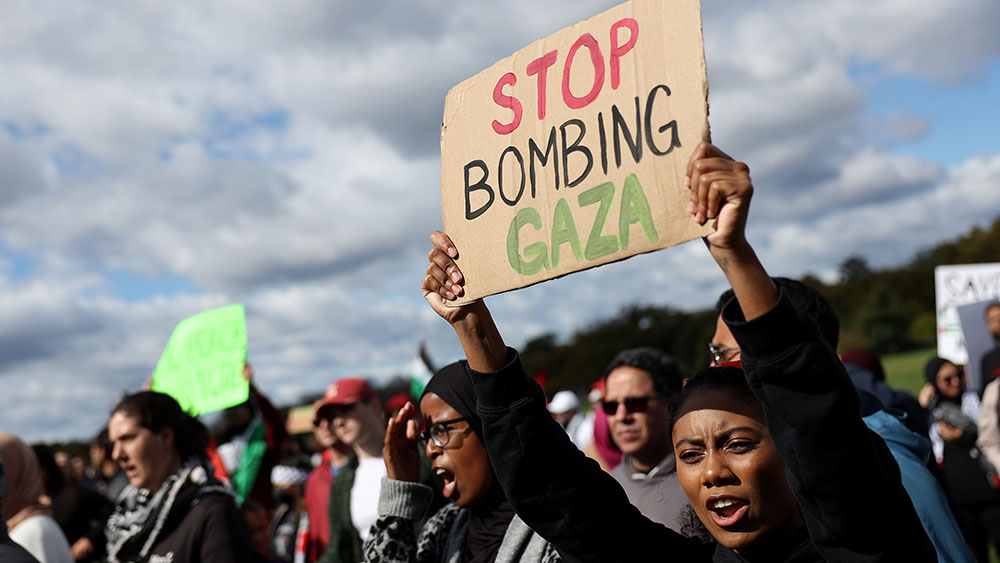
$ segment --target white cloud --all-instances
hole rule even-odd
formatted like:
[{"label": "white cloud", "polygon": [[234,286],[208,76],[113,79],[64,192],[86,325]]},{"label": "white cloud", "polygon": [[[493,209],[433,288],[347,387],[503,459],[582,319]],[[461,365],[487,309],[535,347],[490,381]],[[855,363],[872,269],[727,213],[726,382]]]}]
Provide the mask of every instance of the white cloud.
[{"label": "white cloud", "polygon": [[[135,388],[148,376],[175,322],[201,310],[241,300],[247,305],[251,352],[261,385],[283,403],[351,372],[385,373],[410,362],[422,338],[441,363],[461,353],[447,326],[426,308],[418,292],[429,231],[440,226],[438,127],[447,88],[540,37],[614,5],[613,1],[492,3],[395,0],[377,5],[307,1],[229,2],[7,3],[0,5],[0,74],[0,225],[0,397],[0,426],[30,438],[90,435],[122,390]],[[849,1],[827,5],[789,0],[770,3],[704,3],[706,50],[711,87],[713,137],[726,151],[750,163],[758,189],[750,235],[774,274],[827,272],[848,254],[864,254],[875,264],[899,263],[917,249],[992,219],[991,210],[1000,209],[1000,157],[972,159],[951,168],[891,151],[892,143],[934,134],[924,117],[890,109],[875,123],[863,113],[868,96],[857,68],[954,84],[978,72],[1000,49],[994,26],[1000,7],[987,0],[911,3]],[[489,299],[506,336],[514,345],[545,332],[569,333],[638,300],[692,309],[710,306],[725,284],[699,243],[695,243]],[[192,286],[157,296],[123,297],[113,271],[154,280],[173,276]],[[27,272],[3,251],[28,259]]]}]

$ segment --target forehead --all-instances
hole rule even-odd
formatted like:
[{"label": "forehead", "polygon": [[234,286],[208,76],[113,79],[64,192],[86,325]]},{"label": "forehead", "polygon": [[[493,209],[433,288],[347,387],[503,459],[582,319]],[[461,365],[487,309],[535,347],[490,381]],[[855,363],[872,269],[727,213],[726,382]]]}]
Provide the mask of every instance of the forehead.
[{"label": "forehead", "polygon": [[955,375],[958,371],[956,366],[949,362],[945,362],[939,369],[937,373],[937,377],[945,377]]},{"label": "forehead", "polygon": [[698,437],[704,438],[718,435],[737,427],[749,427],[766,434],[767,429],[762,408],[759,404],[752,403],[724,389],[713,389],[698,392],[684,402],[674,425],[673,436],[675,441],[687,438]]},{"label": "forehead", "polygon": [[996,319],[1000,319],[1000,305],[994,305],[989,307],[986,313],[987,318]]},{"label": "forehead", "polygon": [[457,411],[436,394],[432,392],[428,392],[421,398],[420,405],[420,409],[425,419],[431,423],[458,418],[461,416]]},{"label": "forehead", "polygon": [[716,330],[712,338],[711,343],[720,348],[738,348],[739,346],[727,325],[725,323],[722,319],[721,315],[717,316]]},{"label": "forehead", "polygon": [[611,371],[607,377],[606,386],[606,395],[610,398],[617,398],[623,396],[647,396],[653,394],[654,388],[650,374],[645,370],[630,366],[620,366]]},{"label": "forehead", "polygon": [[108,424],[109,441],[115,441],[124,435],[137,432],[139,431],[140,427],[136,418],[122,411],[118,411],[111,415]]}]

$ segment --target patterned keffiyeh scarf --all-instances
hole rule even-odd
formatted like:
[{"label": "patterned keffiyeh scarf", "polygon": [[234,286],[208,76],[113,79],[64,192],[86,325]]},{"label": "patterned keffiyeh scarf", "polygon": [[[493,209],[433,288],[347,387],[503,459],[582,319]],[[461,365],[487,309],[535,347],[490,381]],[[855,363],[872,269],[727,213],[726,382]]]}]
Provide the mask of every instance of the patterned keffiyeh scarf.
[{"label": "patterned keffiyeh scarf", "polygon": [[[114,512],[108,520],[106,529],[108,562],[113,563],[144,562],[157,541],[168,531],[163,528],[173,512],[185,513],[195,500],[206,494],[221,492],[232,496],[232,490],[213,478],[211,468],[201,460],[194,458],[188,460],[177,472],[169,476],[157,492],[152,495],[148,489],[138,489],[130,485],[120,495]],[[172,519],[172,526],[176,526],[177,519]]]}]

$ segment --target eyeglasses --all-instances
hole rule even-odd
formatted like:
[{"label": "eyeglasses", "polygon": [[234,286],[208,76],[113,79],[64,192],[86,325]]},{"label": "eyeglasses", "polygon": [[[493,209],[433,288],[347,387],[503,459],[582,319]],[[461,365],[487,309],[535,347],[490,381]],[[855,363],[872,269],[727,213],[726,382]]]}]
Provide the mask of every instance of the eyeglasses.
[{"label": "eyeglasses", "polygon": [[428,440],[432,441],[437,447],[442,448],[446,446],[450,439],[450,425],[467,420],[464,416],[457,418],[432,424],[427,430],[420,431],[417,435],[418,440],[425,448]]},{"label": "eyeglasses", "polygon": [[649,401],[657,399],[657,396],[647,396],[643,397],[630,397],[626,398],[621,401],[614,401],[602,400],[601,405],[602,409],[607,415],[611,416],[617,413],[619,404],[624,404],[626,413],[631,414],[645,412],[649,407]]},{"label": "eyeglasses", "polygon": [[318,428],[324,420],[330,423],[337,417],[345,415],[353,409],[358,403],[349,403],[351,404],[337,405],[326,405],[322,407],[317,415],[312,422],[314,428]]},{"label": "eyeglasses", "polygon": [[740,350],[738,347],[734,348],[720,348],[711,343],[708,346],[711,356],[715,364],[720,364],[728,362],[732,360]]}]

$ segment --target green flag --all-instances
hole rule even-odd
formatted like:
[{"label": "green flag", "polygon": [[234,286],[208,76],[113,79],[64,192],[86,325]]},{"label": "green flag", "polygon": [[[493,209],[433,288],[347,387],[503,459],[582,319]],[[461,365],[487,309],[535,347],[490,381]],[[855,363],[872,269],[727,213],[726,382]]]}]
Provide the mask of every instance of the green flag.
[{"label": "green flag", "polygon": [[242,373],[247,354],[247,337],[244,308],[241,303],[201,313],[181,321],[175,329],[160,359],[153,377],[153,390],[171,395],[183,409],[193,415],[222,409],[245,402],[249,396],[249,385]]}]

